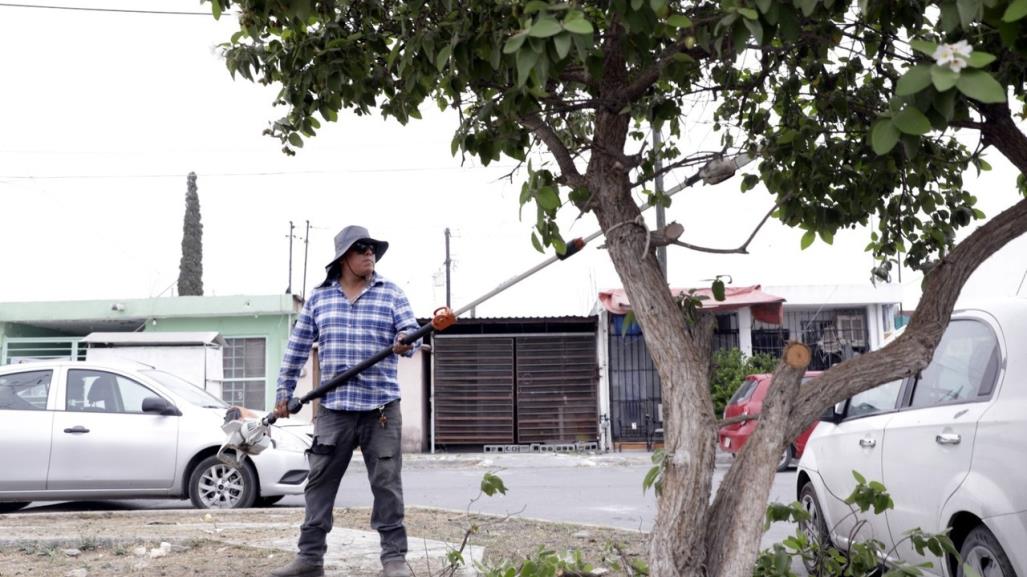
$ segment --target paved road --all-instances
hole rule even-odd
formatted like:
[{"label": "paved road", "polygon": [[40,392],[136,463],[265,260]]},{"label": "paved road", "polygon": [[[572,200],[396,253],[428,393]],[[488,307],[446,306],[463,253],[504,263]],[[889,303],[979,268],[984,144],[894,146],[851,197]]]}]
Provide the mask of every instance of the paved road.
[{"label": "paved road", "polygon": [[[636,453],[602,455],[516,454],[405,455],[404,472],[405,498],[408,506],[422,506],[498,514],[510,514],[556,521],[603,525],[632,530],[650,530],[655,517],[655,498],[651,490],[643,495],[641,482],[650,466],[648,455]],[[80,503],[36,503],[24,511],[115,510],[188,508],[188,502],[176,500],[136,500]],[[368,506],[372,499],[363,464],[357,456],[342,483],[336,505],[342,507]],[[777,473],[769,501],[790,502],[795,500],[794,490],[795,472]],[[509,490],[506,496],[478,497],[480,481],[485,472],[493,472],[502,478]],[[764,537],[764,546],[779,541],[794,531],[793,525],[777,524]],[[282,500],[276,507],[302,507],[302,496],[291,496]],[[718,486],[727,470],[727,461],[722,461],[715,470],[714,483]]]}]

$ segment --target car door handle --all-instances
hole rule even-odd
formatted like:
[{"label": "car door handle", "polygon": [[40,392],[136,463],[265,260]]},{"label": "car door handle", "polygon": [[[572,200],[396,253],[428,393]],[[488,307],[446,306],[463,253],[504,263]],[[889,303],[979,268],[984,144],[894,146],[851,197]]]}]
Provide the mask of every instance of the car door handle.
[{"label": "car door handle", "polygon": [[872,448],[876,446],[876,440],[871,438],[864,438],[859,441],[860,446],[864,448]]},{"label": "car door handle", "polygon": [[79,425],[74,427],[64,429],[64,433],[74,434],[81,433],[89,433],[90,431],[89,429],[83,426]]},{"label": "car door handle", "polygon": [[943,445],[958,445],[961,441],[961,435],[954,433],[943,433],[936,436],[936,443]]}]

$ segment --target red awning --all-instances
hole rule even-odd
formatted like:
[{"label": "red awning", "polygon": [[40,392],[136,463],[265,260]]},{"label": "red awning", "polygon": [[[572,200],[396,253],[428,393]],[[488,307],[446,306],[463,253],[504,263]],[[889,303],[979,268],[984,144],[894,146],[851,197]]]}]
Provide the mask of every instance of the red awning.
[{"label": "red awning", "polygon": [[[783,323],[783,308],[784,298],[768,294],[762,291],[760,285],[745,287],[725,287],[725,300],[717,301],[713,299],[712,292],[709,288],[695,290],[696,295],[709,297],[703,301],[703,310],[717,312],[727,312],[747,307],[751,308],[754,318],[766,323],[779,325]],[[604,308],[612,314],[625,315],[630,309],[630,304],[623,288],[600,291],[599,298]],[[672,295],[677,296],[687,292],[691,289],[671,288]]]}]

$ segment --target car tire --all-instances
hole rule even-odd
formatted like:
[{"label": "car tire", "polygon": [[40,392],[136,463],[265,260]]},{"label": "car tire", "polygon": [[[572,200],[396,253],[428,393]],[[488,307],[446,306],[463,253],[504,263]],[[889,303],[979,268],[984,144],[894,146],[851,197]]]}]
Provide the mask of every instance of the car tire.
[{"label": "car tire", "polygon": [[259,507],[268,507],[272,506],[280,501],[284,498],[284,495],[275,495],[277,496],[260,497],[256,499],[254,506]]},{"label": "car tire", "polygon": [[970,565],[980,577],[1015,577],[1015,572],[1008,557],[994,535],[987,527],[980,525],[972,530],[967,536],[960,549],[960,555],[963,561],[959,566],[957,573],[958,577],[964,577],[964,563]]},{"label": "car tire", "polygon": [[[799,494],[799,502],[802,507],[810,516],[808,520],[800,523],[800,527],[805,533],[810,543],[818,543],[822,555],[827,547],[831,546],[829,531],[813,485],[807,482],[802,488]],[[812,575],[818,574],[820,562],[819,557],[811,559],[803,557],[803,563],[808,573]]]},{"label": "car tire", "polygon": [[19,510],[29,505],[31,502],[0,502],[0,514],[7,513],[11,513]]},{"label": "car tire", "polygon": [[794,447],[790,444],[784,451],[780,459],[776,470],[779,472],[787,471],[791,466],[792,462],[794,459]]},{"label": "car tire", "polygon": [[211,455],[200,462],[193,471],[189,483],[189,497],[194,506],[201,509],[218,508],[230,508],[235,509],[252,507],[259,491],[256,475],[251,464],[247,461],[237,468],[220,461],[216,456]]}]

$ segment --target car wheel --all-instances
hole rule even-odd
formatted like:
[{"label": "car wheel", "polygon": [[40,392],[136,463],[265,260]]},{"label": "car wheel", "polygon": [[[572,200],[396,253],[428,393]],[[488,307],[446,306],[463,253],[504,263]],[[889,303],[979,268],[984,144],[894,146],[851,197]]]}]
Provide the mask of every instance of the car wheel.
[{"label": "car wheel", "polygon": [[228,465],[212,455],[201,461],[192,473],[189,484],[189,497],[195,507],[203,509],[214,508],[247,508],[252,506],[259,490],[255,474],[247,461],[239,468]]},{"label": "car wheel", "polygon": [[283,499],[285,495],[275,495],[277,496],[260,497],[256,499],[255,504],[256,507],[269,507],[277,503]]},{"label": "car wheel", "polygon": [[[963,562],[973,568],[980,577],[1015,577],[1016,574],[1007,556],[995,537],[988,528],[982,525],[972,530],[967,536],[962,545],[960,552]],[[958,570],[958,577],[964,577],[964,567],[961,563]]]},{"label": "car wheel", "polygon": [[5,513],[9,513],[17,511],[29,505],[29,502],[0,502],[0,514]]},{"label": "car wheel", "polygon": [[794,447],[790,444],[783,452],[781,456],[776,470],[779,472],[785,471],[789,469],[794,458]]},{"label": "car wheel", "polygon": [[800,523],[800,527],[806,535],[808,541],[819,545],[817,558],[803,558],[803,562],[810,575],[817,574],[820,563],[820,555],[824,555],[822,551],[831,545],[828,529],[812,483],[806,483],[800,491],[799,500],[801,506],[809,515],[809,519]]}]

